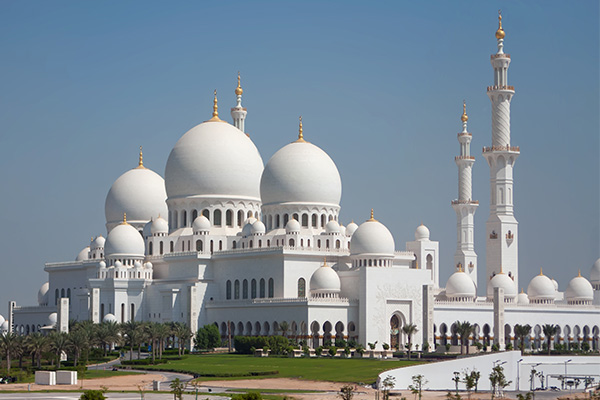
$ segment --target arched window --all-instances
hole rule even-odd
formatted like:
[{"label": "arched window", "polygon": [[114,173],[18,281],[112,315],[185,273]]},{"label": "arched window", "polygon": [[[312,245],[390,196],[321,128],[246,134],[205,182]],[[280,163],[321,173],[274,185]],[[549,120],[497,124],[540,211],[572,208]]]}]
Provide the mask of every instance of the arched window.
[{"label": "arched window", "polygon": [[297,221],[301,220],[300,219],[297,213],[294,213],[293,215],[293,219],[295,219]]},{"label": "arched window", "polygon": [[298,281],[298,297],[301,298],[307,297],[306,296],[306,282],[304,278],[300,278]]},{"label": "arched window", "polygon": [[65,289],[63,289],[65,288],[61,289],[61,298],[64,298],[65,296]]},{"label": "arched window", "polygon": [[321,248],[321,241],[319,238],[317,241],[317,247],[320,248]]},{"label": "arched window", "polygon": [[235,249],[237,248],[237,242],[234,240],[232,243],[232,248]]},{"label": "arched window", "polygon": [[226,225],[230,227],[234,226],[233,225],[233,211],[229,209],[226,212]]},{"label": "arched window", "polygon": [[174,242],[172,241],[170,241],[170,251],[171,253],[174,252]]},{"label": "arched window", "polygon": [[183,211],[182,212],[182,227],[185,227],[187,224],[187,211],[185,210]]},{"label": "arched window", "polygon": [[253,248],[253,240],[250,240],[249,243],[249,248]]},{"label": "arched window", "polygon": [[242,226],[243,218],[243,211],[239,210],[237,213],[237,226],[240,227]]},{"label": "arched window", "polygon": [[247,214],[247,218],[251,218],[253,216],[252,211],[248,211]]},{"label": "arched window", "polygon": [[102,303],[100,306],[100,320],[102,321],[104,319],[105,311],[105,305]]},{"label": "arched window", "polygon": [[308,214],[303,214],[302,217],[302,226],[304,227],[308,227]]},{"label": "arched window", "polygon": [[67,290],[67,298],[71,299],[69,298],[71,298],[71,290],[69,287]]},{"label": "arched window", "polygon": [[295,246],[295,242],[293,238],[292,237],[289,241],[289,245],[290,247],[294,247]]},{"label": "arched window", "polygon": [[288,214],[284,214],[283,219],[283,227],[285,227],[289,221],[289,216]]},{"label": "arched window", "polygon": [[318,220],[317,214],[312,214],[312,227],[317,227],[317,221],[318,223],[317,218]]},{"label": "arched window", "polygon": [[208,209],[204,209],[202,212],[203,217],[204,215],[210,222],[210,213]]},{"label": "arched window", "polygon": [[426,258],[426,268],[430,270],[434,269],[433,268],[433,258],[431,254],[428,254]]},{"label": "arched window", "polygon": [[161,256],[164,252],[164,246],[162,241],[160,241],[159,246],[159,252]]},{"label": "arched window", "polygon": [[210,253],[212,254],[214,250],[214,243],[212,239],[210,242]]},{"label": "arched window", "polygon": [[330,246],[329,239],[327,239],[326,242],[326,246],[324,247],[329,248]]},{"label": "arched window", "polygon": [[198,211],[194,209],[192,213],[192,217],[191,221],[192,223],[194,222],[198,215]]},{"label": "arched window", "polygon": [[273,298],[274,296],[274,279],[272,278],[270,278],[268,284],[268,296],[269,298]]},{"label": "arched window", "polygon": [[185,251],[185,241],[182,241],[181,246],[181,250],[182,252]]},{"label": "arched window", "polygon": [[175,211],[173,213],[173,227],[175,230],[178,226],[178,213],[179,212]]},{"label": "arched window", "polygon": [[223,244],[222,240],[220,240],[219,243],[219,249],[221,252],[223,245]]},{"label": "arched window", "polygon": [[239,299],[240,297],[240,284],[239,280],[236,279],[234,283],[234,297],[235,299]]},{"label": "arched window", "polygon": [[59,304],[58,303],[59,295],[59,289],[56,289],[55,292],[55,305]]},{"label": "arched window", "polygon": [[214,225],[217,226],[221,226],[222,222],[221,220],[222,216],[222,214],[221,210],[218,210],[218,209],[214,211]]},{"label": "arched window", "polygon": [[121,306],[121,323],[124,323],[125,321],[125,303],[122,303]]},{"label": "arched window", "polygon": [[149,255],[153,255],[153,242],[149,242]]},{"label": "arched window", "polygon": [[310,239],[307,239],[307,247],[309,247],[310,249],[311,243]]},{"label": "arched window", "polygon": [[242,295],[243,299],[247,299],[248,297],[248,280],[246,279],[244,279],[242,285]]},{"label": "arched window", "polygon": [[277,215],[275,217],[275,228],[279,228],[280,226],[280,217],[281,216]]},{"label": "arched window", "polygon": [[226,285],[226,298],[227,300],[231,299],[231,281],[229,280],[227,280]]},{"label": "arched window", "polygon": [[261,278],[260,283],[260,298],[264,298],[265,296],[265,282],[264,278]]},{"label": "arched window", "polygon": [[325,227],[326,223],[326,218],[325,214],[322,214],[321,217],[321,227]]},{"label": "arched window", "polygon": [[339,249],[340,249],[341,245],[341,244],[340,240],[336,240],[336,248]]},{"label": "arched window", "polygon": [[251,298],[253,299],[257,297],[257,283],[255,279],[252,279],[251,282]]},{"label": "arched window", "polygon": [[135,320],[135,307],[134,303],[131,303],[130,308],[130,320],[133,321]]},{"label": "arched window", "polygon": [[196,251],[202,251],[203,247],[203,242],[201,240],[197,240],[196,243]]}]

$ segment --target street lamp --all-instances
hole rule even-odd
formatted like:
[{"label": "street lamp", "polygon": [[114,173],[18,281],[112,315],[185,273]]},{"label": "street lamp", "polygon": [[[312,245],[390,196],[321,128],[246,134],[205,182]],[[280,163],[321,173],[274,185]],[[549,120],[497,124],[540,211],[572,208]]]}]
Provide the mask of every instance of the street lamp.
[{"label": "street lamp", "polygon": [[517,371],[516,386],[516,390],[519,391],[520,391],[520,375],[519,370],[520,364],[523,360],[523,358],[521,358],[521,359],[517,361]]},{"label": "street lamp", "polygon": [[562,382],[561,388],[564,390],[564,383],[567,378],[567,364],[573,360],[571,359],[564,361],[565,366],[565,370],[564,375]]}]

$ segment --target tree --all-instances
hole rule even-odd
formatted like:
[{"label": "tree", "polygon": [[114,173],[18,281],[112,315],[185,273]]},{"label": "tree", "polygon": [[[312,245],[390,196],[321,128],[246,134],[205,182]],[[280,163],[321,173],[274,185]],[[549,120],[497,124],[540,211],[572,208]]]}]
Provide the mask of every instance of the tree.
[{"label": "tree", "polygon": [[422,389],[423,385],[427,384],[428,382],[421,373],[418,375],[412,376],[412,378],[413,384],[408,387],[409,391],[410,389],[413,394],[415,394],[415,399],[418,395],[419,400],[421,400],[422,394]]},{"label": "tree", "polygon": [[461,354],[463,354],[463,348],[466,342],[466,354],[470,353],[469,352],[469,338],[475,329],[472,324],[467,321],[462,322],[456,321],[455,325],[457,333],[460,337],[461,343]]},{"label": "tree", "polygon": [[[136,345],[140,344],[143,338],[143,328],[141,323],[133,321],[129,321],[120,325],[121,331],[130,347],[130,360],[134,359],[133,358],[133,350]],[[138,358],[139,356],[139,350],[138,352]]]},{"label": "tree", "polygon": [[57,365],[59,369],[61,365],[61,357],[63,352],[68,348],[69,342],[67,333],[55,331],[50,335],[50,345],[57,358]]},{"label": "tree", "polygon": [[119,326],[116,322],[101,322],[95,331],[95,341],[102,347],[105,358],[107,355],[107,351],[111,348],[113,344],[121,342],[121,338]]},{"label": "tree", "polygon": [[355,393],[354,388],[352,385],[345,385],[340,389],[340,393],[337,395],[343,400],[352,400],[354,396]]},{"label": "tree", "polygon": [[105,400],[106,398],[101,390],[87,390],[83,392],[84,393],[80,396],[80,400]]},{"label": "tree", "polygon": [[145,326],[146,336],[150,340],[151,344],[152,356],[152,364],[156,363],[155,362],[157,349],[157,342],[160,334],[159,329],[159,323],[150,322]]},{"label": "tree", "polygon": [[505,371],[501,365],[498,365],[493,367],[492,371],[489,376],[490,384],[492,388],[492,400],[497,393],[499,396],[503,396],[503,391],[505,387],[509,386],[512,381],[507,381],[503,371]]},{"label": "tree", "polygon": [[402,327],[402,332],[407,335],[408,341],[407,347],[408,355],[408,359],[410,359],[412,344],[412,336],[416,333],[418,332],[417,326],[414,324],[407,324]]},{"label": "tree", "polygon": [[282,321],[279,325],[279,331],[280,331],[282,336],[285,337],[287,337],[287,332],[289,331],[290,327],[290,326],[287,321]]},{"label": "tree", "polygon": [[383,400],[389,400],[390,392],[391,389],[395,387],[395,377],[391,376],[392,375],[387,375],[385,379],[383,380],[382,385]]},{"label": "tree", "polygon": [[455,384],[455,389],[457,397],[458,395],[458,386],[461,381],[460,378],[460,373],[457,371],[454,372],[454,376],[452,379]]},{"label": "tree", "polygon": [[87,347],[89,343],[88,338],[84,330],[80,329],[76,329],[75,331],[71,332],[68,336],[68,340],[67,347],[74,352],[74,365],[76,368],[82,353]]},{"label": "tree", "polygon": [[0,347],[5,355],[7,366],[7,374],[10,375],[11,365],[11,357],[16,353],[17,339],[17,334],[13,332],[7,332],[0,335]]},{"label": "tree", "polygon": [[43,352],[47,350],[48,346],[48,338],[39,332],[35,332],[27,336],[27,348],[32,357],[32,365],[35,364],[38,369],[41,368],[41,357]]},{"label": "tree", "polygon": [[524,352],[525,338],[529,335],[531,331],[531,326],[528,324],[524,325],[516,324],[514,330],[515,330],[515,334],[520,340],[520,346],[521,354],[525,353]]},{"label": "tree", "polygon": [[181,400],[183,395],[183,392],[185,388],[185,383],[181,382],[179,378],[175,378],[170,384],[171,392],[174,396],[174,400]]},{"label": "tree", "polygon": [[159,347],[158,351],[159,359],[163,359],[162,358],[163,349],[166,347],[166,343],[167,339],[171,336],[171,327],[166,324],[159,324],[158,327],[158,333]]},{"label": "tree", "polygon": [[218,328],[214,325],[206,325],[199,329],[194,337],[194,345],[196,349],[211,349],[219,346],[221,342],[220,334]]},{"label": "tree", "polygon": [[465,384],[468,394],[468,395],[470,399],[471,393],[471,392],[474,388],[476,392],[476,390],[480,374],[477,370],[474,370],[470,372],[468,371],[464,371],[463,374],[463,378],[462,382]]},{"label": "tree", "polygon": [[557,325],[550,324],[546,324],[542,326],[542,328],[543,332],[547,339],[547,345],[548,355],[552,354],[551,353],[551,347],[552,337],[557,333],[558,329]]},{"label": "tree", "polygon": [[183,355],[185,348],[186,344],[192,336],[192,333],[187,325],[180,323],[176,323],[173,332],[178,342],[178,352],[179,356]]}]

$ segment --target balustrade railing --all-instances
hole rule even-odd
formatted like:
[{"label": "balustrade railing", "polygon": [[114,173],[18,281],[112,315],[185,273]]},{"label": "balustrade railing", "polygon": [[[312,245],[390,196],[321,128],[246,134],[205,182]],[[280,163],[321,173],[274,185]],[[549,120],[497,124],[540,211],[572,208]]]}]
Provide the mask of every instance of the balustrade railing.
[{"label": "balustrade railing", "polygon": [[477,200],[454,200],[450,203],[455,204],[479,204],[479,201]]},{"label": "balustrade railing", "polygon": [[500,90],[505,90],[514,91],[514,86],[510,85],[492,85],[494,86],[489,86],[487,87],[487,91]]},{"label": "balustrade railing", "polygon": [[455,156],[455,160],[475,160],[475,157],[473,156]]},{"label": "balustrade railing", "polygon": [[483,153],[497,151],[505,151],[516,152],[520,152],[520,147],[518,146],[511,146],[507,145],[505,146],[499,146],[483,147]]},{"label": "balustrade railing", "polygon": [[500,53],[502,54],[492,54],[491,56],[491,60],[499,58],[511,58],[510,54],[504,53]]}]

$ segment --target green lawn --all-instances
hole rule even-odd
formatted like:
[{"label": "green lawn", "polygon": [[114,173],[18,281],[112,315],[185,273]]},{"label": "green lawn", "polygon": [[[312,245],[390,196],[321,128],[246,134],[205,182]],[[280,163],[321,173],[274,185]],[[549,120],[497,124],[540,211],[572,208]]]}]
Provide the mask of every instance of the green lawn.
[{"label": "green lawn", "polygon": [[[285,358],[275,357],[261,358],[248,355],[241,355],[229,354],[225,355],[215,354],[208,355],[191,355],[181,360],[171,360],[166,364],[154,366],[147,366],[147,369],[188,371],[202,375],[217,374],[246,375],[252,372],[279,371],[276,375],[257,376],[253,378],[297,378],[310,380],[344,382],[356,382],[373,383],[381,372],[387,370],[417,364],[419,361],[393,360],[354,359],[328,358]],[[248,379],[248,376],[226,378],[228,379]],[[226,379],[224,378],[201,378],[203,380]]]}]

